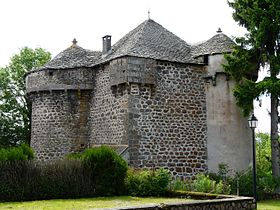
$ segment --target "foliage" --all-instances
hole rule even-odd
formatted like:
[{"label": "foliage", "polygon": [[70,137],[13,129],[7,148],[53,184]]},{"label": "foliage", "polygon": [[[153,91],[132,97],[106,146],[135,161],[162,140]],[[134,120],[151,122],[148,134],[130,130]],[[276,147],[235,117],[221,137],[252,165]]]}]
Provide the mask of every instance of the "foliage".
[{"label": "foliage", "polygon": [[268,173],[268,174],[271,173],[272,166],[271,165],[271,147],[270,136],[266,133],[257,133],[256,136],[256,159],[258,167],[262,171]]},{"label": "foliage", "polygon": [[171,176],[168,170],[161,168],[154,171],[152,170],[129,170],[128,173],[126,180],[126,187],[129,194],[133,196],[156,196],[165,195],[168,191],[168,186]]},{"label": "foliage", "polygon": [[[254,99],[261,95],[266,93],[279,95],[280,84],[275,75],[279,74],[280,60],[279,56],[280,51],[280,47],[279,43],[280,27],[279,23],[280,19],[280,7],[279,0],[234,0],[228,4],[234,9],[233,17],[239,24],[247,29],[249,33],[244,36],[246,37],[240,37],[236,39],[236,45],[232,54],[225,56],[229,64],[224,65],[225,71],[231,75],[238,83],[238,84],[235,90],[235,95],[238,101],[238,105],[242,107],[245,114],[247,116],[252,109],[252,99]],[[271,76],[262,81],[255,83],[253,76],[259,70],[260,66],[265,66],[270,69]]]},{"label": "foliage", "polygon": [[221,163],[220,165],[219,163],[219,168],[218,173],[209,172],[205,174],[201,173],[197,174],[194,180],[188,180],[190,179],[182,180],[178,179],[170,182],[169,187],[171,191],[189,191],[200,192],[218,194],[230,194],[231,190],[231,188],[232,178],[228,175],[229,169],[228,165]]},{"label": "foliage", "polygon": [[13,146],[17,145],[21,143],[29,143],[30,137],[30,120],[31,110],[30,104],[25,95],[25,89],[24,76],[27,71],[37,68],[43,65],[50,60],[51,54],[41,48],[32,49],[27,47],[25,47],[20,50],[20,52],[12,57],[9,64],[6,67],[0,68],[0,137],[0,146],[4,147]]},{"label": "foliage", "polygon": [[[259,198],[265,197],[265,194],[273,193],[280,185],[280,178],[272,176],[271,157],[271,147],[270,136],[265,133],[256,133],[256,150],[257,172],[257,193]],[[252,196],[252,173],[253,173],[251,168],[244,171],[236,173],[232,182],[232,192],[237,192],[238,190],[240,195],[248,196]]]},{"label": "foliage", "polygon": [[28,145],[24,144],[20,145],[22,146],[10,148],[5,149],[3,148],[1,149],[0,147],[0,161],[11,161],[26,160],[30,160],[34,158],[34,154],[32,150]]},{"label": "foliage", "polygon": [[[256,133],[256,150],[257,172],[257,191],[259,199],[263,198],[268,194],[273,193],[280,185],[280,179],[272,176],[271,163],[271,153],[270,138],[268,134],[264,133]],[[252,181],[253,173],[251,168],[240,172],[234,173],[236,174],[230,176],[229,173],[230,172],[229,167],[224,163],[219,164],[219,169],[217,173],[208,173],[210,179],[215,181],[218,183],[221,179],[226,186],[230,186],[232,194],[236,194],[246,196],[252,196]]]},{"label": "foliage", "polygon": [[[103,145],[103,146],[85,150],[81,155],[76,155],[72,157],[79,158],[83,160],[85,166],[85,170],[88,170],[92,172],[91,175],[93,180],[97,180],[94,184],[96,187],[96,192],[101,195],[115,195],[123,193],[124,189],[124,178],[126,174],[128,167],[126,161],[111,148]],[[94,177],[102,177],[102,179],[94,179]]]},{"label": "foliage", "polygon": [[229,174],[230,173],[230,169],[228,165],[224,163],[220,163],[219,165],[218,163],[218,171],[217,173],[209,172],[207,174],[211,180],[217,181],[215,182],[218,183],[221,181],[222,181],[223,185],[223,190],[221,191],[225,194],[233,193],[232,192],[231,188],[233,179]]},{"label": "foliage", "polygon": [[[233,52],[229,55],[226,55],[227,63],[224,67],[226,72],[236,80],[236,86],[234,92],[238,104],[242,109],[245,116],[249,115],[253,108],[252,104],[253,100],[264,94],[270,95],[271,101],[271,120],[272,170],[273,176],[277,177],[280,176],[279,153],[278,130],[278,110],[280,91],[280,83],[278,78],[280,67],[280,4],[279,0],[232,0],[228,5],[234,9],[233,16],[234,20],[247,29],[248,33],[243,37],[236,39],[236,45]],[[269,71],[270,75],[261,81],[255,82],[257,73],[262,66]]]},{"label": "foliage", "polygon": [[[280,179],[278,178],[273,177],[271,172],[269,173],[265,171],[263,171],[259,166],[257,169],[257,189],[258,199],[262,199],[265,194],[274,192],[276,188],[280,186]],[[246,170],[241,172],[236,173],[232,182],[232,192],[235,192],[240,195],[245,196],[251,196],[253,195],[252,188],[253,184],[252,181],[253,171],[252,173],[252,168],[250,168]]]},{"label": "foliage", "polygon": [[25,160],[21,161],[0,161],[0,201],[14,201],[44,199],[67,198],[72,198],[115,195],[119,195],[125,192],[124,180],[126,175],[127,166],[124,160],[109,148],[105,147],[95,148],[84,153],[81,158],[70,158],[48,163],[41,163],[34,161]]},{"label": "foliage", "polygon": [[10,161],[0,162],[0,200],[5,201],[11,201],[34,200],[40,199],[63,198],[72,198],[82,196],[94,195],[94,187],[91,183],[87,171],[83,170],[83,166],[80,160],[69,160],[65,161],[59,161],[46,164],[40,164],[33,161]]},{"label": "foliage", "polygon": [[209,176],[201,173],[196,175],[196,179],[193,182],[193,191],[209,193],[222,194],[229,194],[230,192],[230,185],[225,185],[222,180],[221,180],[217,182],[215,180],[211,180]]},{"label": "foliage", "polygon": [[191,185],[189,180],[185,180],[177,179],[176,180],[172,180],[169,184],[169,190],[172,191],[191,191],[191,187],[190,187]]}]

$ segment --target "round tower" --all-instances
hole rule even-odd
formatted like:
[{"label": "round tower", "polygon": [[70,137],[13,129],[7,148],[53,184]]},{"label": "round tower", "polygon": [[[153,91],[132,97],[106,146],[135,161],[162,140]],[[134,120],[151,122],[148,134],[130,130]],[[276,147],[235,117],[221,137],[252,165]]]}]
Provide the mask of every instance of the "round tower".
[{"label": "round tower", "polygon": [[37,159],[44,161],[61,158],[66,154],[82,150],[88,146],[89,136],[88,130],[89,122],[89,112],[91,93],[93,89],[93,83],[94,71],[90,67],[101,55],[102,53],[86,50],[78,46],[75,38],[71,46],[59,54],[42,68],[28,72],[26,76],[26,88],[27,94],[32,103],[31,128],[31,147],[34,149]]},{"label": "round tower", "polygon": [[198,57],[206,66],[207,71],[206,84],[207,122],[207,156],[208,170],[211,171],[217,172],[219,163],[227,164],[231,170],[236,171],[244,170],[248,168],[252,159],[252,152],[251,131],[248,125],[247,119],[243,115],[241,110],[236,104],[236,100],[233,94],[233,89],[236,83],[226,75],[222,66],[226,61],[224,57],[224,53],[230,53],[234,44],[235,44],[230,38],[223,34],[220,27],[216,35],[207,41],[197,46]]}]

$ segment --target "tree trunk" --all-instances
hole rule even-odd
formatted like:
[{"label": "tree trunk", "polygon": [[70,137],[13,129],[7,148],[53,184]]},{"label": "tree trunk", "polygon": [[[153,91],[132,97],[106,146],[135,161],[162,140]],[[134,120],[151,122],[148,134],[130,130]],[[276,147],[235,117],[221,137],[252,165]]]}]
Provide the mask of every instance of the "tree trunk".
[{"label": "tree trunk", "polygon": [[279,161],[279,150],[278,131],[278,100],[277,96],[271,93],[271,134],[271,149],[272,167],[272,174],[274,177],[278,177],[280,176]]}]

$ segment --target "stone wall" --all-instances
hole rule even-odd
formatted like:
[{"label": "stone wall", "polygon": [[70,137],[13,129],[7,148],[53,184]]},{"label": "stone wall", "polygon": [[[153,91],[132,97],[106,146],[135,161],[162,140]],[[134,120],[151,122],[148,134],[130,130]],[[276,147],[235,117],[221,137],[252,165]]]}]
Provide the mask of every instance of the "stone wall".
[{"label": "stone wall", "polygon": [[125,57],[113,60],[110,63],[110,82],[111,86],[113,86],[126,83],[149,84],[155,84],[155,65],[156,61],[152,59],[141,58],[137,58],[128,56]]},{"label": "stone wall", "polygon": [[[205,171],[207,168],[206,161],[207,157],[206,140],[206,102],[203,77],[204,73],[204,66],[194,66],[164,62],[158,62],[152,59],[137,58],[131,57],[123,57],[115,60],[99,68],[96,72],[94,83],[94,89],[91,101],[90,116],[90,145],[95,146],[106,144],[118,147],[122,147],[129,146],[128,153],[128,160],[130,165],[136,167],[162,167],[169,168],[172,172],[174,176],[186,176],[190,177],[200,171]],[[123,76],[118,77],[114,76],[116,72],[124,72]],[[130,74],[134,76],[133,82],[128,82]]]},{"label": "stone wall", "polygon": [[[70,152],[80,151],[87,147],[98,146],[104,144],[114,146],[119,153],[126,151],[126,156],[131,166],[143,168],[164,167],[170,170],[175,177],[191,177],[199,172],[216,169],[216,165],[221,162],[225,162],[235,169],[246,168],[250,159],[248,129],[244,126],[247,121],[241,116],[240,111],[236,106],[232,92],[233,83],[227,79],[220,66],[222,55],[210,55],[208,66],[182,64],[128,56],[115,59],[105,64],[92,68],[65,69],[53,70],[49,69],[31,72],[26,76],[27,91],[32,101],[32,126],[31,145],[34,149],[39,159],[56,159]],[[210,76],[205,82],[206,69]]]},{"label": "stone wall", "polygon": [[91,101],[90,115],[91,119],[90,136],[90,142],[91,146],[101,145],[102,144],[123,146],[128,144],[126,135],[127,129],[127,121],[128,93],[127,84],[122,84],[117,86],[111,87],[110,80],[110,69],[114,67],[114,65],[106,65],[98,69],[96,75],[94,82],[95,83],[92,100]]},{"label": "stone wall", "polygon": [[85,68],[81,68],[77,69],[60,69],[58,70],[48,69],[30,72],[26,75],[26,83],[27,93],[32,102],[31,146],[34,150],[37,158],[41,160],[47,160],[58,159],[71,152],[78,152],[88,147],[89,141],[89,108],[91,95],[91,91],[93,86],[93,76],[95,73],[93,69]]},{"label": "stone wall", "polygon": [[93,69],[87,68],[79,68],[77,69],[60,69],[56,70],[52,69],[39,70],[28,73],[26,77],[26,89],[27,93],[50,90],[60,90],[83,89],[92,89],[93,85],[93,78],[95,73]]},{"label": "stone wall", "polygon": [[49,160],[61,158],[66,154],[73,152],[78,152],[84,149],[88,146],[89,134],[89,129],[88,124],[90,93],[89,91],[80,91],[73,90],[69,91],[55,91],[49,92],[49,91],[34,93],[30,95],[32,102],[32,113],[31,136],[31,147],[34,149],[36,157],[41,160]]},{"label": "stone wall", "polygon": [[206,101],[203,76],[205,72],[203,66],[194,66],[164,62],[158,62],[155,64],[156,74],[156,85],[132,84],[129,99],[129,126],[128,131],[130,162],[132,166],[139,167],[164,167],[169,169],[174,176],[179,176],[190,177],[198,172],[207,170],[206,125]]},{"label": "stone wall", "polygon": [[132,210],[130,209],[137,210],[255,210],[256,206],[252,198],[238,197],[234,197],[232,198],[216,199],[212,200],[198,201],[187,202],[183,203],[171,204],[149,205],[137,207],[130,207],[112,208],[109,210]]}]

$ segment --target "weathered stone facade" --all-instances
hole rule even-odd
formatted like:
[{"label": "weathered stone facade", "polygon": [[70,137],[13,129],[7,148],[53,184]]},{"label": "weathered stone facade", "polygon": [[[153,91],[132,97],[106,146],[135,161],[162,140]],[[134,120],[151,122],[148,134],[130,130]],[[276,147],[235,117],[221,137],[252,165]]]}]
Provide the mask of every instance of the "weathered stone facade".
[{"label": "weathered stone facade", "polygon": [[[229,51],[230,39],[224,35],[219,34],[204,44],[197,46],[191,46],[155,22],[149,19],[130,32],[111,48],[111,36],[103,36],[103,53],[82,49],[74,41],[73,45],[58,55],[41,69],[33,70],[26,75],[26,85],[27,93],[32,102],[32,126],[31,145],[35,151],[37,158],[41,160],[48,160],[60,158],[71,152],[79,152],[88,147],[98,146],[104,144],[110,145],[126,158],[131,166],[138,167],[164,167],[170,169],[173,175],[179,177],[190,177],[199,172],[207,170],[211,161],[211,153],[215,153],[215,144],[226,144],[229,149],[234,143],[227,144],[233,139],[223,140],[219,133],[215,134],[216,127],[220,127],[227,117],[218,113],[217,120],[209,121],[210,110],[214,110],[213,100],[219,99],[223,105],[223,97],[208,97],[216,92],[209,79],[221,69],[221,61],[213,65],[208,63],[211,59],[209,51],[218,50],[217,55]],[[246,131],[242,137],[246,138],[247,131],[237,126],[244,126],[245,120],[239,116],[229,118],[238,121],[236,126],[232,130],[226,127],[224,133],[231,131]],[[228,163],[237,170],[246,168],[250,159],[246,154],[248,146],[244,145],[241,156],[246,158],[245,164],[241,165]],[[223,161],[228,149],[214,160],[218,163]],[[235,107],[233,112],[229,110],[230,115],[236,115],[236,107],[232,99],[228,108]],[[239,149],[237,145],[226,160],[230,160]],[[216,169],[211,162],[210,169]],[[237,143],[242,140],[239,135]],[[225,80],[219,82],[226,84]]]},{"label": "weathered stone facade", "polygon": [[91,125],[90,132],[91,130],[90,141],[90,145],[93,146],[104,144],[112,145],[121,146],[127,145],[126,130],[126,121],[128,102],[128,91],[126,86],[119,86],[118,89],[113,89],[110,84],[110,72],[111,64],[103,66],[97,71],[95,79],[95,85],[91,102],[90,116],[91,120]]},{"label": "weathered stone facade", "polygon": [[137,84],[130,86],[138,91],[131,91],[130,97],[129,122],[130,127],[128,136],[131,155],[130,156],[130,163],[137,167],[165,167],[170,169],[174,175],[189,176],[199,171],[203,171],[207,168],[206,163],[206,101],[204,89],[204,81],[202,75],[204,75],[204,68],[192,66],[187,64],[179,64],[167,62],[156,62],[156,86]]}]

